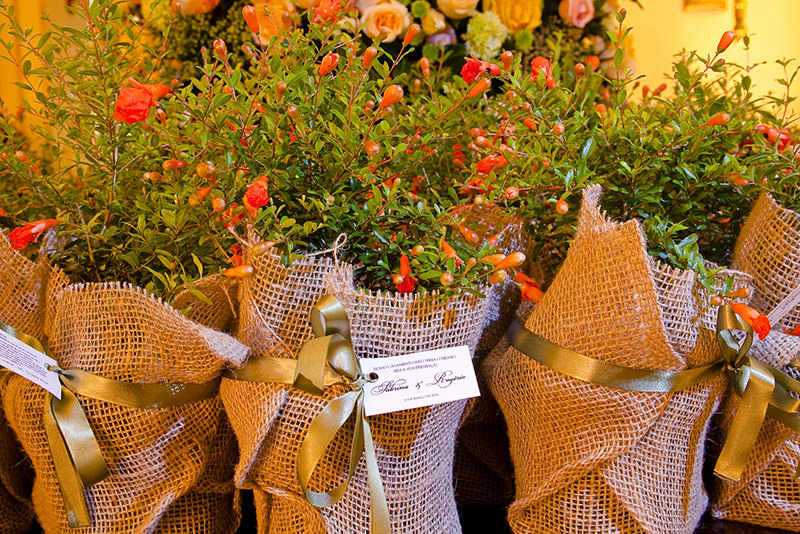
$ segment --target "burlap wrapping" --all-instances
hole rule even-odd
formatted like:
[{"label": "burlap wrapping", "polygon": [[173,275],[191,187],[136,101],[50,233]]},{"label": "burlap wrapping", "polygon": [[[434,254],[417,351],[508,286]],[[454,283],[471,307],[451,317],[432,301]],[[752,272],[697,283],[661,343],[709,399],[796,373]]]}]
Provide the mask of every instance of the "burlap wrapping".
[{"label": "burlap wrapping", "polygon": [[[461,508],[482,507],[501,507],[511,502],[514,490],[512,469],[506,425],[499,407],[486,384],[483,374],[478,366],[478,379],[481,396],[468,402],[467,409],[457,437],[454,464],[454,483],[457,503]],[[498,253],[524,252],[528,260],[522,269],[530,265],[532,244],[521,220],[510,216],[499,206],[482,206],[470,205],[463,214],[467,225],[474,226],[480,240],[499,234],[497,249]],[[505,283],[493,285],[487,295],[487,315],[483,325],[477,349],[478,363],[502,340],[521,300],[521,292],[510,277]]]},{"label": "burlap wrapping", "polygon": [[[257,272],[242,285],[240,338],[254,348],[255,355],[295,358],[301,345],[313,336],[308,319],[311,308],[324,293],[330,292],[344,305],[350,319],[353,345],[358,357],[384,357],[465,344],[474,352],[485,311],[485,301],[472,297],[442,299],[436,296],[420,297],[360,292],[353,288],[351,268],[345,266],[335,269],[330,260],[319,257],[298,260],[287,269],[279,264],[277,258],[263,257],[253,262]],[[297,481],[296,456],[309,425],[328,402],[346,391],[342,385],[328,389],[324,397],[317,397],[280,385],[257,384],[225,380],[221,393],[240,443],[241,457],[237,472],[237,485],[254,488],[260,533],[279,534],[361,534],[369,532],[370,510],[365,464],[361,461],[342,501],[328,508],[317,510],[305,501]],[[370,418],[394,534],[460,532],[452,484],[452,463],[455,435],[466,401],[462,401],[429,408],[404,411]],[[328,449],[311,482],[310,490],[323,491],[334,488],[346,472],[352,429],[352,420]]]},{"label": "burlap wrapping", "polygon": [[[10,422],[31,459],[37,474],[33,491],[34,508],[46,533],[96,534],[167,533],[224,534],[236,532],[240,516],[232,482],[223,479],[230,474],[230,430],[225,437],[223,408],[218,397],[177,407],[154,410],[134,409],[78,396],[111,473],[108,478],[84,490],[92,522],[92,527],[69,529],[43,426],[44,390],[15,375],[9,381],[4,403]],[[241,365],[249,351],[235,339],[194,322],[139,288],[114,283],[69,285],[61,272],[53,269],[48,286],[46,333],[49,346],[62,369],[75,368],[107,378],[138,383],[203,383],[218,377],[226,365]]]},{"label": "burlap wrapping", "polygon": [[[489,384],[508,421],[516,481],[516,499],[509,509],[509,521],[515,533],[653,533],[676,534],[693,532],[706,507],[707,498],[702,485],[701,475],[708,422],[726,383],[723,376],[675,394],[629,392],[585,383],[539,365],[511,347],[502,354],[494,354],[487,362]],[[701,316],[693,273],[662,266],[648,257],[641,228],[637,221],[619,223],[608,219],[598,206],[601,188],[592,185],[585,192],[576,236],[565,261],[542,300],[525,320],[526,329],[589,357],[624,366],[646,369],[677,370],[706,364],[718,359],[718,350],[713,333],[701,325],[713,322],[711,309]]]},{"label": "burlap wrapping", "polygon": [[[714,485],[712,512],[715,517],[795,531],[800,530],[800,482],[794,476],[800,461],[800,438],[779,422],[767,417],[761,430],[742,477],[739,481],[716,479]],[[768,313],[800,284],[800,215],[781,206],[769,194],[763,193],[743,227],[735,248],[733,266],[752,275],[755,288],[750,304],[760,311]],[[750,352],[756,358],[786,372],[796,378],[800,378],[800,369],[787,366],[800,355],[800,337],[783,334],[800,323],[800,306],[796,306],[784,319],[773,325],[770,334],[762,341],[756,340]],[[723,405],[722,430],[726,435],[740,398],[732,393]]]},{"label": "burlap wrapping", "polygon": [[[46,269],[43,261],[32,261],[26,258],[13,249],[6,235],[0,231],[0,321],[22,331],[40,335],[42,331],[44,312],[43,304]],[[26,534],[31,527],[34,517],[30,496],[33,479],[33,471],[5,418],[0,411],[0,534]],[[5,380],[0,380],[0,399],[4,396]]]}]

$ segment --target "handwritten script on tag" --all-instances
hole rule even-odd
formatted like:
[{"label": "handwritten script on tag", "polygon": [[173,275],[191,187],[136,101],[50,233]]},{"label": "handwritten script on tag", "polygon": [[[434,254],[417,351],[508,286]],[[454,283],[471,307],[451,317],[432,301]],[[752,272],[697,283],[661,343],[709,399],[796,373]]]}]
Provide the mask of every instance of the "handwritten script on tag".
[{"label": "handwritten script on tag", "polygon": [[43,353],[31,347],[0,329],[0,366],[5,368],[25,378],[42,387],[59,399],[61,398],[61,384],[57,373],[48,370],[48,367],[56,366],[57,362]]},{"label": "handwritten script on tag", "polygon": [[363,374],[377,376],[376,380],[366,385],[365,411],[367,416],[377,415],[409,409],[430,406],[463,399],[480,396],[478,385],[469,349],[466,345],[394,357],[371,359],[360,359]]}]

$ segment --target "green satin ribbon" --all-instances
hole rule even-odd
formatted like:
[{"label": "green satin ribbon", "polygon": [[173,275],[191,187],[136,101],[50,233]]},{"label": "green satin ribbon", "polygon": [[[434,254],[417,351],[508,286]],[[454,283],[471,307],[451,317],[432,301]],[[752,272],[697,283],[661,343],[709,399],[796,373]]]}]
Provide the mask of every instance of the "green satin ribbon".
[{"label": "green satin ribbon", "polygon": [[[740,480],[749,456],[754,446],[767,414],[800,435],[800,400],[791,394],[800,394],[800,382],[777,369],[750,357],[748,353],[753,341],[753,329],[736,314],[728,304],[720,308],[717,321],[717,337],[722,357],[726,361],[735,391],[741,398],[738,409],[734,415],[729,432],[715,468],[715,474],[733,480]],[[745,332],[738,342],[734,331]],[[800,478],[800,464],[795,475]]]},{"label": "green satin ribbon", "polygon": [[[370,496],[371,523],[370,534],[391,534],[391,529],[387,502],[378,467],[377,457],[370,427],[364,412],[365,392],[363,388],[367,383],[374,382],[376,378],[364,376],[350,341],[350,327],[346,312],[336,298],[330,295],[324,295],[311,312],[312,331],[318,337],[307,342],[301,350],[298,360],[296,387],[311,394],[322,394],[324,387],[323,380],[327,363],[348,384],[352,390],[332,400],[311,423],[298,453],[297,464],[298,481],[309,503],[317,507],[325,507],[333,505],[343,497],[362,455],[365,456]],[[347,477],[338,487],[323,493],[309,491],[308,486],[315,469],[333,439],[354,413],[356,418]]]},{"label": "green satin ribbon", "polygon": [[685,370],[672,371],[646,370],[620,366],[588,357],[560,346],[527,330],[519,319],[515,318],[507,332],[507,338],[514,348],[540,364],[573,378],[592,384],[630,391],[641,392],[666,393],[681,391],[720,375],[725,370],[725,363],[720,360],[708,365]]},{"label": "green satin ribbon", "polygon": [[[84,495],[84,488],[97,483],[108,477],[110,473],[90,424],[76,395],[80,395],[101,401],[136,409],[158,409],[175,407],[211,398],[217,393],[220,382],[220,378],[201,384],[141,384],[111,380],[75,369],[67,370],[56,368],[50,370],[58,373],[61,384],[61,400],[56,398],[48,392],[45,397],[43,422],[69,526],[74,528],[91,526],[91,521]],[[0,328],[24,343],[54,359],[51,353],[39,340],[18,331],[0,322]]]},{"label": "green satin ribbon", "polygon": [[[234,379],[258,382],[286,384],[309,394],[322,396],[326,387],[337,384],[349,386],[350,391],[330,401],[312,422],[301,445],[296,462],[298,482],[308,502],[318,508],[331,506],[343,497],[362,455],[365,457],[370,495],[371,522],[370,534],[391,534],[391,528],[387,502],[380,475],[372,433],[364,411],[365,394],[364,385],[376,380],[372,377],[364,377],[350,340],[350,326],[346,311],[336,298],[325,294],[310,312],[310,320],[315,337],[303,345],[296,361],[281,358],[259,357],[251,359],[246,366],[230,375]],[[314,492],[307,489],[313,474],[328,447],[345,424],[355,414],[355,427],[351,445],[349,467],[347,477],[339,486],[326,492]]]}]

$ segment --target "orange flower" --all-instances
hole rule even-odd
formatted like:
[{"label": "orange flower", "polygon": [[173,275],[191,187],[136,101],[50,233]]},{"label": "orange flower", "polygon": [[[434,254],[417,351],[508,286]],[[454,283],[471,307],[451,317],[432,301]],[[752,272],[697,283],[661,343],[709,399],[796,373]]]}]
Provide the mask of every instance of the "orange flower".
[{"label": "orange flower", "polygon": [[731,306],[734,312],[738,314],[746,323],[750,325],[761,341],[769,334],[771,326],[767,317],[762,313],[742,303],[732,303]]},{"label": "orange flower", "polygon": [[264,176],[260,176],[255,183],[249,186],[245,194],[245,200],[252,208],[259,208],[265,206],[270,201],[270,197],[268,195],[268,179]]},{"label": "orange flower", "polygon": [[115,120],[131,124],[137,123],[147,119],[153,102],[152,96],[147,90],[140,88],[122,87],[120,91],[118,98],[115,104],[114,113]]},{"label": "orange flower", "polygon": [[412,293],[415,289],[416,283],[416,279],[411,276],[412,271],[408,257],[403,253],[400,260],[400,270],[399,274],[393,276],[393,280],[399,293]]},{"label": "orange flower", "polygon": [[43,232],[49,228],[59,223],[58,219],[47,219],[30,222],[21,227],[16,228],[10,232],[8,237],[11,242],[12,248],[16,250],[22,250],[27,247],[30,243],[36,241]]},{"label": "orange flower", "polygon": [[540,302],[544,295],[544,294],[539,285],[534,279],[517,270],[514,277],[514,281],[519,285],[522,295],[523,300],[536,303]]}]

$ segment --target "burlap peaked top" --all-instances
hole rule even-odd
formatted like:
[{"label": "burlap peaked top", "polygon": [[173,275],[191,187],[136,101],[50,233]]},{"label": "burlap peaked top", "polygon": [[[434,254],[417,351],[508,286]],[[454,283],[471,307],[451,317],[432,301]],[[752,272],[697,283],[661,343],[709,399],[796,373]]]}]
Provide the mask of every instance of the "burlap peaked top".
[{"label": "burlap peaked top", "polygon": [[[714,516],[790,530],[800,530],[800,482],[794,478],[800,456],[800,438],[779,422],[767,417],[761,430],[742,477],[739,481],[718,480],[715,484],[712,509]],[[756,203],[742,230],[735,248],[733,266],[752,275],[755,289],[751,302],[752,306],[765,313],[770,312],[800,284],[800,215],[781,206],[767,193],[763,193]],[[786,372],[796,378],[800,378],[800,369],[786,367],[800,355],[800,337],[783,334],[800,323],[800,306],[797,306],[783,319],[772,326],[772,332],[762,341],[756,340],[750,354],[762,361]],[[738,396],[731,394],[725,405],[721,426],[726,432],[739,402]]]},{"label": "burlap peaked top", "polygon": [[[369,293],[354,289],[351,268],[345,264],[337,268],[329,258],[318,256],[301,258],[286,269],[274,255],[247,259],[256,269],[255,275],[244,282],[241,292],[240,338],[254,348],[254,354],[295,359],[302,344],[313,337],[309,321],[310,310],[323,294],[330,292],[344,305],[350,320],[353,346],[358,357],[384,357],[456,345],[467,345],[474,351],[485,312],[482,300],[471,297],[444,299],[437,296],[420,297]],[[283,385],[224,380],[221,394],[240,444],[241,456],[237,471],[237,485],[254,489],[260,533],[280,534],[369,533],[370,510],[365,465],[361,461],[343,500],[327,509],[317,510],[306,502],[297,483],[296,456],[311,422],[329,401],[347,391],[343,386],[330,387],[322,398]],[[456,533],[460,531],[452,486],[452,460],[455,434],[464,406],[464,401],[426,409],[412,410],[370,418],[394,533]],[[311,491],[325,491],[337,486],[346,471],[352,433],[352,420],[332,443],[311,480]]]},{"label": "burlap peaked top", "polygon": [[[69,530],[42,422],[45,391],[16,375],[9,382],[4,402],[10,423],[33,462],[37,475],[33,492],[34,508],[46,533],[97,534],[165,533],[220,534],[234,532],[239,524],[232,485],[216,484],[208,474],[218,469],[219,460],[228,453],[219,449],[219,435],[224,419],[218,397],[177,407],[157,410],[137,410],[78,396],[112,475],[84,491],[92,521],[92,527]],[[110,379],[142,383],[203,383],[218,377],[226,366],[242,364],[249,350],[233,338],[192,321],[139,288],[114,283],[70,285],[61,271],[54,270],[48,283],[46,333],[50,348],[62,369],[76,368]]]},{"label": "burlap peaked top", "polygon": [[[516,500],[509,510],[509,522],[516,533],[692,533],[708,503],[700,480],[707,424],[725,384],[724,376],[676,394],[655,394],[622,391],[581,382],[540,365],[510,347],[502,355],[492,354],[486,366],[489,383],[508,421],[517,486]],[[698,309],[699,298],[693,274],[659,265],[648,256],[642,231],[637,221],[621,223],[608,219],[598,206],[601,189],[595,185],[585,189],[577,233],[565,261],[540,304],[533,309],[524,324],[531,332],[592,358],[639,369],[675,370],[707,364],[717,359],[718,352],[713,333],[701,325],[713,322],[710,311]]]},{"label": "burlap peaked top", "polygon": [[[32,262],[13,249],[5,233],[0,232],[0,320],[18,330],[38,336],[42,334],[44,310],[43,304],[47,269],[43,261]],[[33,478],[33,473],[29,460],[25,457],[4,416],[0,412],[0,534],[25,534],[30,530],[33,519],[33,511],[30,495]],[[4,381],[0,385],[0,400],[3,396]]]}]

